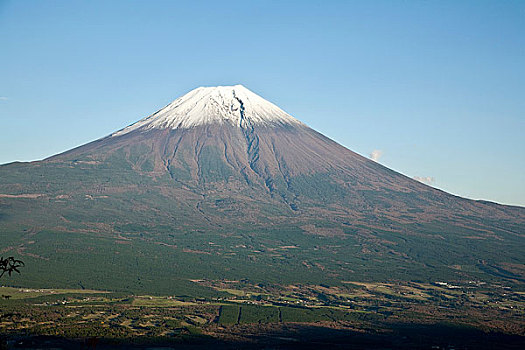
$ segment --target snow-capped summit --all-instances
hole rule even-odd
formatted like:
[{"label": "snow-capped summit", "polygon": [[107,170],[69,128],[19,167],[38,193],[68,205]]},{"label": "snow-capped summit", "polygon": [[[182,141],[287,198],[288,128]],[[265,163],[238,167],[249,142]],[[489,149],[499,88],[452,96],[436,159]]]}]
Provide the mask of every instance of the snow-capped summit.
[{"label": "snow-capped summit", "polygon": [[259,125],[269,126],[274,125],[293,125],[302,123],[285,112],[275,105],[259,96],[241,85],[230,86],[200,87],[195,89],[182,96],[155,113],[111,135],[119,136],[135,130],[162,129],[173,129],[190,128],[206,124],[227,123],[244,128]]}]

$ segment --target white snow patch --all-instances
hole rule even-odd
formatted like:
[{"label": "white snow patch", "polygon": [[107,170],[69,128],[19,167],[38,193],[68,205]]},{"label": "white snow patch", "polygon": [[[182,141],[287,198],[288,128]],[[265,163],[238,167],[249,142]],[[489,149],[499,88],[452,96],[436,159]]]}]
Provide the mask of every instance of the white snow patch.
[{"label": "white snow patch", "polygon": [[162,109],[151,115],[115,133],[110,136],[120,136],[135,130],[162,129],[173,129],[190,128],[206,124],[227,123],[241,127],[241,101],[244,108],[244,118],[249,120],[252,125],[294,125],[302,123],[285,112],[275,105],[257,95],[241,85],[233,86],[200,87],[175,100]]}]

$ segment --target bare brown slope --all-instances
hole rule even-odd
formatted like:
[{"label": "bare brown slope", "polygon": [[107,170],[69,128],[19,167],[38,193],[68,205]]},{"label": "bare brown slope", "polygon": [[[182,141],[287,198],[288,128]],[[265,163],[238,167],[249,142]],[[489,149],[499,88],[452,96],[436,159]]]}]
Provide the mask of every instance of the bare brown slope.
[{"label": "bare brown slope", "polygon": [[[148,176],[161,176],[169,174],[173,183],[195,194],[206,196],[214,194],[242,201],[248,197],[257,201],[247,203],[241,210],[247,213],[258,212],[253,206],[263,203],[280,207],[286,215],[311,217],[320,216],[330,219],[343,220],[345,216],[349,219],[375,221],[381,217],[382,226],[389,226],[388,221],[399,223],[442,221],[446,220],[468,226],[485,218],[511,221],[520,224],[525,223],[525,209],[464,199],[427,186],[352,152],[328,138],[305,126],[289,127],[256,127],[249,131],[230,125],[206,125],[187,129],[137,131],[122,136],[105,138],[48,159],[46,162],[92,161],[103,162],[118,153],[136,170]],[[143,171],[146,162],[151,164],[149,171]]]},{"label": "bare brown slope", "polygon": [[[278,280],[282,283],[318,283],[330,278],[332,282],[392,278],[437,281],[501,279],[522,283],[525,209],[463,199],[426,186],[356,154],[307,127],[256,127],[243,129],[225,124],[173,130],[165,129],[138,130],[118,137],[107,137],[40,162],[0,166],[0,194],[8,195],[0,199],[0,226],[10,250],[30,254],[50,271],[60,271],[45,280],[69,285],[77,279],[77,267],[84,268],[83,276],[92,276],[91,285],[119,288],[137,287],[138,280],[160,270],[150,289],[169,290],[173,276],[184,280],[200,278],[251,279],[258,281]],[[93,254],[96,261],[107,263],[118,278],[107,278],[105,271],[93,272]],[[54,265],[61,261],[73,261],[76,269],[67,271]],[[33,284],[39,276],[35,273],[27,278]]]}]

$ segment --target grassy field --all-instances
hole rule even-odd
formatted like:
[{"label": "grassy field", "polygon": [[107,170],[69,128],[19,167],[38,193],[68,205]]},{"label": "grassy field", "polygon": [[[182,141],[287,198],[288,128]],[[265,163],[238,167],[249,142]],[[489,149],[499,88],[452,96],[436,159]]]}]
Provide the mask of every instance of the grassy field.
[{"label": "grassy field", "polygon": [[76,294],[107,294],[108,292],[92,290],[78,289],[32,289],[24,288],[4,287],[0,287],[0,296],[8,296],[9,299],[17,300],[18,299],[27,299],[39,297],[48,295],[51,296],[63,295]]}]

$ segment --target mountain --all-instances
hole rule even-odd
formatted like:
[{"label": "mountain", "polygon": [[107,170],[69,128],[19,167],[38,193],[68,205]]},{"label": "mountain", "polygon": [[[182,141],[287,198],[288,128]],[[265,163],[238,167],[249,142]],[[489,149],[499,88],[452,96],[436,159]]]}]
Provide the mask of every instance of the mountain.
[{"label": "mountain", "polygon": [[194,293],[194,279],[244,279],[263,283],[339,283],[358,280],[495,280],[521,284],[525,279],[523,259],[525,208],[464,199],[422,184],[353,152],[322,135],[241,85],[198,88],[177,99],[159,111],[106,137],[41,161],[0,165],[0,229],[4,255],[16,255],[26,260],[26,271],[16,279],[17,283],[27,285],[103,288],[120,290]]}]

